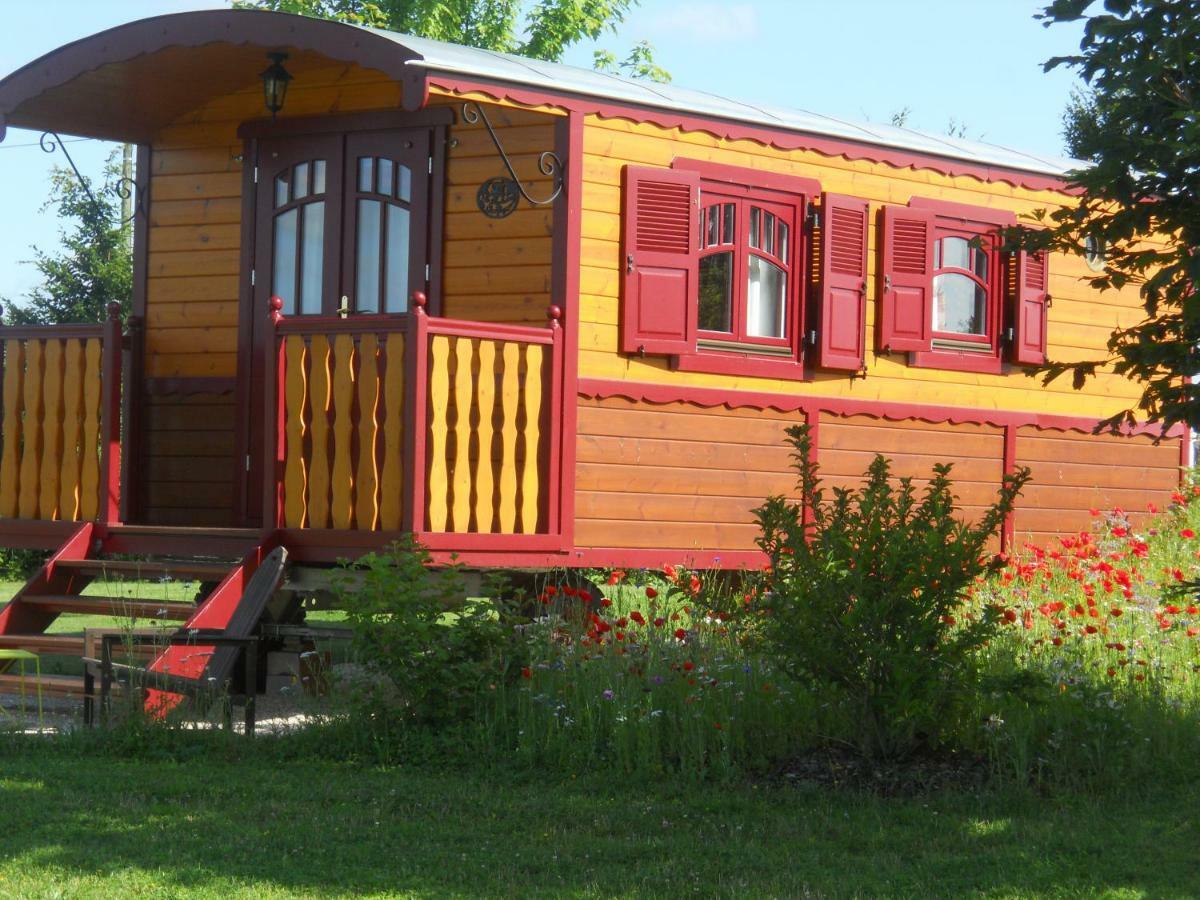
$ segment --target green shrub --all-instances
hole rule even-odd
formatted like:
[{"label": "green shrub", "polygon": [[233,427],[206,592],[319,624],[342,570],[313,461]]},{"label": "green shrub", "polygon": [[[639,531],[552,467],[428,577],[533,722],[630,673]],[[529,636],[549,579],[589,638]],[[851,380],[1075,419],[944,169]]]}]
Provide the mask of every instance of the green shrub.
[{"label": "green shrub", "polygon": [[436,725],[465,720],[473,715],[479,690],[515,671],[506,651],[514,646],[511,626],[504,623],[496,602],[478,598],[466,598],[463,580],[455,567],[431,569],[429,553],[408,535],[383,554],[370,553],[342,573],[335,581],[335,592],[354,632],[353,647],[364,669],[353,690],[358,710],[378,719],[387,715],[422,724]]},{"label": "green shrub", "polygon": [[777,664],[819,695],[827,712],[826,734],[831,740],[847,743],[868,759],[898,759],[951,742],[980,680],[975,655],[995,632],[1003,615],[995,608],[962,622],[964,591],[989,568],[988,544],[999,532],[1029,474],[1027,469],[1005,477],[997,500],[973,527],[957,519],[948,464],[938,464],[920,496],[910,478],[893,479],[889,461],[877,454],[859,490],[835,489],[832,501],[824,497],[806,426],[789,428],[804,503],[771,496],[755,513],[762,533],[758,543],[771,559],[767,578],[769,615],[762,620],[764,645]]}]

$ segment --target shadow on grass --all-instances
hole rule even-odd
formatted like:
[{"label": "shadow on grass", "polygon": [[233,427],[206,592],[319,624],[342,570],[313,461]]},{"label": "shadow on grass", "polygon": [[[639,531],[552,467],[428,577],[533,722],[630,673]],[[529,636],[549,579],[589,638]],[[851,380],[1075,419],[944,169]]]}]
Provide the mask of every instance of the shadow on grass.
[{"label": "shadow on grass", "polygon": [[235,761],[201,757],[191,762],[133,762],[29,750],[0,757],[0,786],[6,827],[0,864],[0,889],[18,896],[149,891],[178,896],[406,893],[505,895],[617,894],[832,895],[1092,894],[1185,895],[1196,889],[1197,787],[1140,797],[1039,799],[1025,795],[940,795],[918,800],[891,800],[787,787],[631,783],[594,774],[579,778],[360,768],[323,762],[282,762],[253,754]]}]

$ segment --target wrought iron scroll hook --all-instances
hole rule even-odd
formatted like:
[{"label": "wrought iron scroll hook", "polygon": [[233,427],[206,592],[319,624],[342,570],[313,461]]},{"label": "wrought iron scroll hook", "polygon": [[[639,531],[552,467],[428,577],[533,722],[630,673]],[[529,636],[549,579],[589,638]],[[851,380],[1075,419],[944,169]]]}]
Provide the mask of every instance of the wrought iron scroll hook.
[{"label": "wrought iron scroll hook", "polygon": [[[47,131],[40,136],[39,145],[43,152],[50,154],[60,151],[66,159],[79,184],[97,210],[102,211],[103,207],[92,191],[88,181],[79,170],[60,136],[54,132]],[[135,180],[122,175],[110,189],[122,200],[127,200],[134,196],[136,185]],[[137,208],[133,215],[120,219],[118,225],[123,226],[134,220],[144,201],[140,194],[137,198]]]},{"label": "wrought iron scroll hook", "polygon": [[477,194],[477,205],[487,216],[502,219],[515,210],[517,203],[517,193],[532,205],[541,206],[553,203],[560,195],[564,187],[563,164],[557,154],[548,150],[541,153],[538,160],[538,168],[541,173],[553,179],[554,187],[549,196],[542,199],[535,198],[525,190],[484,110],[477,103],[465,102],[462,109],[463,121],[472,125],[482,121],[508,173],[510,178],[499,177],[490,179],[481,186]]}]

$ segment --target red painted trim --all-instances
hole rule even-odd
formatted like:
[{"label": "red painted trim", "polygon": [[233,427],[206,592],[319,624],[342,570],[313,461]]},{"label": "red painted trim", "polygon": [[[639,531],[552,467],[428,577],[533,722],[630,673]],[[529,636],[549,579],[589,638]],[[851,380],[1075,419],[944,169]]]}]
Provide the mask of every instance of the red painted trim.
[{"label": "red painted trim", "polygon": [[[286,354],[285,343],[277,334],[286,320],[274,307],[269,314],[268,334],[264,346],[264,439],[263,506],[262,521],[264,529],[273,530],[283,521],[283,476],[286,448]],[[274,297],[272,303],[279,302]]]},{"label": "red painted trim", "polygon": [[963,222],[1004,227],[1014,226],[1017,220],[1015,212],[1010,211],[913,195],[908,202],[909,208],[928,209],[940,217],[958,219]]},{"label": "red painted trim", "polygon": [[[597,379],[580,379],[579,395],[591,399],[622,397],[632,401],[662,404],[676,402],[690,403],[705,408],[725,407],[730,408],[772,409],[783,412],[816,410],[839,416],[865,415],[895,421],[915,419],[929,423],[977,424],[1027,426],[1043,429],[1092,433],[1099,419],[1027,412],[812,396],[695,387],[687,385],[665,385]],[[1122,428],[1122,434],[1141,434],[1173,438],[1182,435],[1183,425],[1172,426],[1165,434],[1155,425],[1142,423],[1132,428]]]},{"label": "red painted trim", "polygon": [[109,311],[109,317],[103,325],[104,333],[101,362],[101,420],[100,503],[98,508],[99,520],[111,524],[120,522],[121,455],[122,363],[122,327],[119,308],[114,302]]},{"label": "red painted trim", "polygon": [[63,523],[69,527],[68,537],[59,544],[57,550],[46,563],[12,598],[0,612],[0,634],[18,634],[41,633],[58,617],[58,613],[42,609],[29,607],[21,602],[23,597],[50,594],[70,594],[79,592],[93,579],[89,576],[68,571],[60,575],[56,570],[56,563],[61,560],[80,560],[88,557],[96,527],[93,523]]},{"label": "red painted trim", "polygon": [[426,446],[429,399],[427,385],[428,361],[428,317],[421,306],[417,306],[409,317],[409,330],[406,339],[406,388],[405,395],[409,420],[405,429],[404,472],[408,474],[404,481],[408,496],[402,523],[405,531],[416,532],[424,529],[426,505],[425,492],[427,485]]},{"label": "red painted trim", "polygon": [[803,364],[797,361],[794,355],[767,356],[750,352],[737,352],[700,348],[695,353],[670,357],[670,367],[674,371],[719,374],[740,375],[801,381],[811,381],[812,377]]},{"label": "red painted trim", "polygon": [[970,176],[982,182],[1001,182],[1031,190],[1049,190],[1077,194],[1063,178],[997,166],[980,164],[915,152],[719,118],[707,118],[635,104],[601,100],[567,92],[517,87],[485,79],[464,77],[447,73],[427,71],[426,83],[454,93],[481,93],[492,98],[534,106],[550,104],[580,114],[594,114],[601,118],[618,119],[710,134],[720,139],[748,140],[780,150],[811,150],[827,157],[869,161],[899,168],[934,171],[947,176]]},{"label": "red painted trim", "polygon": [[[1017,426],[1010,424],[1004,426],[1003,463],[1003,474],[1013,474],[1016,468],[1016,460]],[[1006,516],[1002,526],[1001,539],[1001,551],[1005,552],[1012,548],[1015,534],[1015,512]]]},{"label": "red painted trim", "polygon": [[[989,351],[985,353],[934,348],[928,351],[913,352],[908,354],[908,365],[915,367],[1000,375],[1007,371],[1004,361],[1000,358],[998,350],[992,350],[989,346]],[[989,319],[993,319],[994,306],[989,303]]]},{"label": "red painted trim", "polygon": [[748,189],[754,192],[775,191],[790,195],[801,195],[808,199],[814,198],[820,194],[822,189],[819,181],[813,178],[802,177],[747,167],[730,165],[689,158],[675,158],[672,163],[672,168],[689,170],[698,172],[702,179]]},{"label": "red painted trim", "polygon": [[565,187],[554,207],[552,282],[553,295],[565,318],[561,349],[561,406],[555,411],[560,422],[559,507],[559,534],[563,548],[571,548],[574,543],[578,392],[579,340],[581,321],[580,287],[583,179],[583,152],[584,116],[573,110],[566,118],[555,121],[555,149],[565,166]]}]

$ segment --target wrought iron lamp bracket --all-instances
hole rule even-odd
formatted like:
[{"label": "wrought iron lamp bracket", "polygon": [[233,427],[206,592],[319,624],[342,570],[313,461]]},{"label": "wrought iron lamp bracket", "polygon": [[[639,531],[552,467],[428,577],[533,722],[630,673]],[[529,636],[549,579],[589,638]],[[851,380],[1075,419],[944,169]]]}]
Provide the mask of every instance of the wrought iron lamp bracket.
[{"label": "wrought iron lamp bracket", "polygon": [[[61,137],[55,132],[47,131],[42,134],[39,140],[39,146],[44,153],[52,154],[59,150],[66,159],[78,183],[98,210],[104,209],[93,192],[88,181],[81,173],[67,149]],[[136,181],[123,175],[110,189],[123,201],[135,196]],[[144,193],[136,193],[136,206],[132,215],[120,219],[118,225],[123,226],[134,220],[139,213],[144,213]]]},{"label": "wrought iron lamp bracket", "polygon": [[462,117],[465,122],[473,125],[482,121],[510,177],[499,176],[489,179],[482,184],[477,192],[477,204],[482,213],[492,218],[503,218],[515,211],[521,197],[534,206],[551,205],[560,195],[564,187],[563,165],[561,159],[552,151],[544,151],[539,155],[538,168],[541,173],[553,179],[553,189],[549,196],[541,199],[531,196],[523,186],[491,123],[483,109],[477,103],[467,102],[462,106]]}]

